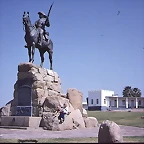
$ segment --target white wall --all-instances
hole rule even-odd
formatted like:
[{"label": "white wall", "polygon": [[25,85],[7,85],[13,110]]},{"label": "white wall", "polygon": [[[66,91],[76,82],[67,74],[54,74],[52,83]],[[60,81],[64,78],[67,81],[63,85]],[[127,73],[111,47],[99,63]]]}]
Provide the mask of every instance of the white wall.
[{"label": "white wall", "polygon": [[[101,91],[88,91],[88,106],[100,106],[101,104]],[[91,100],[93,99],[93,104],[91,104]],[[98,104],[96,103],[97,101],[98,98]]]},{"label": "white wall", "polygon": [[[107,99],[105,98],[106,96],[111,96],[114,95],[114,91],[109,91],[109,90],[101,90],[101,106],[108,106],[107,102],[106,102],[106,104],[104,104],[104,99]],[[106,101],[107,101],[107,100]]]},{"label": "white wall", "polygon": [[[88,91],[88,106],[107,106],[107,99],[106,102],[104,105],[104,99],[106,99],[105,97],[107,96],[111,96],[114,95],[114,91],[104,90],[100,90],[96,91]],[[91,99],[93,99],[93,104],[91,104]],[[96,103],[97,101],[98,98],[98,104]]]}]

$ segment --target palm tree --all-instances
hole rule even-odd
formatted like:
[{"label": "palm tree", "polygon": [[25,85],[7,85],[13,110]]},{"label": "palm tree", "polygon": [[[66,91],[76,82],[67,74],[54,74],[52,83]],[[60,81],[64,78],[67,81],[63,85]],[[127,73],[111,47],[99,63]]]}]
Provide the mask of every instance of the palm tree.
[{"label": "palm tree", "polygon": [[141,93],[142,94],[140,89],[136,88],[133,88],[132,91],[132,96],[135,97],[141,97]]},{"label": "palm tree", "polygon": [[124,89],[122,95],[123,93],[123,97],[132,97],[132,90],[131,86],[126,86]]}]

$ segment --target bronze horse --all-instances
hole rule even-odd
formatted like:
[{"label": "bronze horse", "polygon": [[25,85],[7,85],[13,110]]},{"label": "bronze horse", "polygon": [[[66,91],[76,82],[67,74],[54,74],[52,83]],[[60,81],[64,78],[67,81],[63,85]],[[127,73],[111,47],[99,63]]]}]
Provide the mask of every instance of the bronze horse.
[{"label": "bronze horse", "polygon": [[23,17],[23,23],[25,30],[26,33],[24,39],[25,37],[25,40],[27,44],[29,58],[29,62],[33,62],[32,63],[34,62],[34,58],[35,48],[38,48],[40,54],[41,60],[40,66],[42,67],[43,66],[44,58],[44,53],[47,52],[49,53],[50,69],[51,71],[52,69],[52,63],[53,47],[53,43],[51,39],[50,38],[47,42],[45,39],[46,38],[43,38],[42,45],[41,49],[37,44],[38,42],[38,32],[35,26],[31,24],[30,18],[29,16],[29,12],[25,13],[27,12],[24,12]]}]

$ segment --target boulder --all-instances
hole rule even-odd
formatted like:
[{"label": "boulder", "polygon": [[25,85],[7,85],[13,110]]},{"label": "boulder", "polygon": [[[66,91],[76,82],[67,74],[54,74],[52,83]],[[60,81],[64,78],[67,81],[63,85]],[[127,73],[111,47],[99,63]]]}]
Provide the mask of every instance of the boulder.
[{"label": "boulder", "polygon": [[54,113],[48,112],[44,112],[43,115],[41,122],[41,126],[46,130],[59,131],[68,130],[72,130],[73,128],[73,124],[74,126],[72,118],[67,118],[67,117],[66,115],[65,121],[61,124],[59,123],[58,116],[55,117],[53,114]]},{"label": "boulder", "polygon": [[100,126],[98,134],[98,143],[121,143],[123,142],[123,138],[120,127],[114,122],[112,121],[106,120],[105,122],[104,120]]},{"label": "boulder", "polygon": [[53,113],[49,112],[45,112],[47,113],[43,113],[43,114],[40,126],[41,126],[46,130],[59,130],[59,126],[58,128],[59,123],[58,119],[55,119]]},{"label": "boulder", "polygon": [[66,130],[72,130],[73,128],[74,122],[73,124],[73,119],[67,115],[65,117],[65,121],[61,124],[58,125],[58,128],[54,127],[56,128],[53,129],[61,131]]},{"label": "boulder", "polygon": [[73,119],[73,124],[74,122],[75,127],[81,128],[85,128],[85,125],[84,120],[81,113],[79,109],[77,109],[73,111],[65,118],[72,119]]},{"label": "boulder", "polygon": [[86,117],[88,118],[84,118],[85,126],[86,128],[97,127],[98,127],[98,122],[96,118],[94,117]]},{"label": "boulder", "polygon": [[64,103],[66,103],[68,107],[69,112],[72,112],[74,109],[72,105],[70,104],[68,99],[62,97],[56,96],[48,96],[45,100],[43,104],[44,113],[45,112],[55,112],[57,108],[57,106],[63,106]]},{"label": "boulder", "polygon": [[81,113],[79,109],[72,111],[69,115],[65,115],[65,121],[61,124],[59,124],[58,118],[58,114],[55,118],[52,112],[45,112],[43,113],[43,117],[41,122],[41,126],[44,127],[45,130],[59,131],[68,130],[83,128],[85,128],[84,120],[83,119]]},{"label": "boulder", "polygon": [[67,90],[67,97],[74,108],[74,109],[78,109],[82,112],[81,113],[83,112],[83,108],[82,104],[83,96],[81,92],[76,89],[71,89],[73,88]]},{"label": "boulder", "polygon": [[0,112],[0,117],[3,116],[11,116],[12,115],[13,107],[12,108],[14,100],[12,100],[10,101],[3,107],[1,107]]}]

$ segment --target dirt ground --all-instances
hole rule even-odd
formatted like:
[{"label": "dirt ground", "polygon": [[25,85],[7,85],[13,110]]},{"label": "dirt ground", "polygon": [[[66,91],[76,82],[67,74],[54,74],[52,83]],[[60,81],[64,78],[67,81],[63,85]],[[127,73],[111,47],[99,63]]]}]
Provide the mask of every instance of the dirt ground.
[{"label": "dirt ground", "polygon": [[[36,129],[30,129],[26,130],[18,129],[8,129],[0,128],[0,138],[15,139],[28,139],[45,138],[67,138],[90,137],[98,137],[98,132],[99,128],[88,128],[75,130],[57,131],[51,131],[40,129],[42,128]],[[144,136],[144,128],[141,128],[129,126],[124,126],[120,125],[120,127],[122,131],[122,135],[125,136]]]}]

